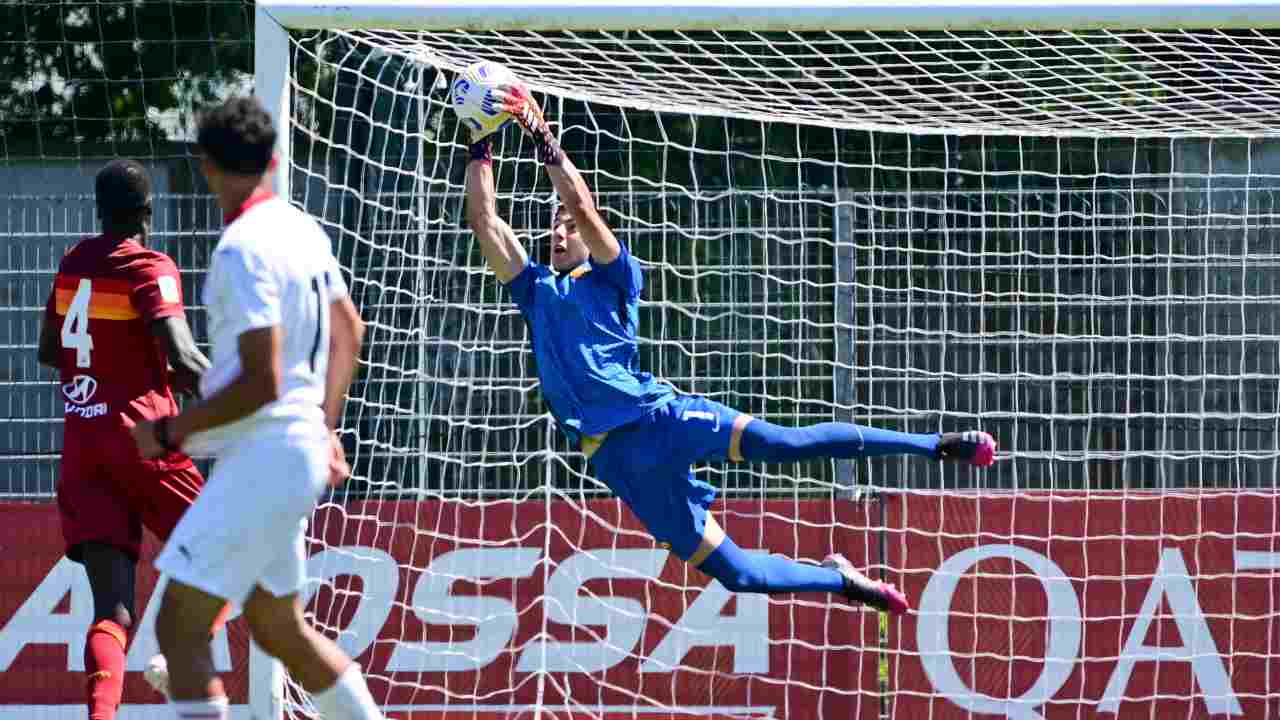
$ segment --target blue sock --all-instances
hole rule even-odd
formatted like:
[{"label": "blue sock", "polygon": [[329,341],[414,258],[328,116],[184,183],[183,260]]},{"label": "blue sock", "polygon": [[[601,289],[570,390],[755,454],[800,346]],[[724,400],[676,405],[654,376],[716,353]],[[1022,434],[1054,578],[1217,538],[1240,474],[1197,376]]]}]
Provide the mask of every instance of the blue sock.
[{"label": "blue sock", "polygon": [[900,454],[908,454],[934,457],[941,435],[905,433],[840,422],[831,422],[802,427],[783,427],[758,419],[752,419],[744,429],[741,441],[741,452],[745,460],[755,462],[788,462],[816,458],[856,458]]},{"label": "blue sock", "polygon": [[844,577],[836,570],[802,563],[779,555],[757,555],[745,553],[731,538],[726,537],[718,548],[704,560],[698,569],[720,582],[726,589],[736,593],[768,593],[819,592],[838,593],[844,590]]}]

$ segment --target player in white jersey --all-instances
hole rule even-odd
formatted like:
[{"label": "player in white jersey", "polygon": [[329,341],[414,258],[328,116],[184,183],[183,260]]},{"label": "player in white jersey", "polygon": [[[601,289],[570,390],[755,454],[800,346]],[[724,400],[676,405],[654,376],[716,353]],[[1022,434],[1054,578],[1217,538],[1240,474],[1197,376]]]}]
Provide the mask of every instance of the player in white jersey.
[{"label": "player in white jersey", "polygon": [[202,169],[225,214],[226,227],[215,250],[204,290],[212,343],[212,366],[200,379],[203,401],[174,416],[136,425],[132,432],[144,457],[175,450],[217,456],[205,490],[183,516],[154,564],[171,577],[156,620],[157,639],[169,665],[168,691],[179,718],[227,718],[227,701],[221,681],[213,671],[208,630],[226,601],[242,605],[254,640],[269,654],[281,660],[295,681],[311,694],[324,719],[365,720],[380,718],[357,664],[305,621],[299,592],[305,580],[305,525],[326,485],[343,482],[349,469],[334,430],[356,365],[363,328],[325,234],[314,220],[269,191],[276,133],[264,108],[253,98],[235,98],[201,116],[198,136]]}]

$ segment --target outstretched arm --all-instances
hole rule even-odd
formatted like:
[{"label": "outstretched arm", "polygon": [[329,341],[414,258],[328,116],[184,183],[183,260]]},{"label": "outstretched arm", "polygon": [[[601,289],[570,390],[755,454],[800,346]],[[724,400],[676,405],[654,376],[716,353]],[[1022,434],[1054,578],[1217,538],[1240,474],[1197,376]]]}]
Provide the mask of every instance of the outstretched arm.
[{"label": "outstretched arm", "polygon": [[526,89],[520,85],[506,87],[502,97],[504,107],[535,143],[539,160],[545,165],[553,185],[561,201],[573,219],[594,261],[601,264],[610,263],[620,255],[621,249],[618,241],[596,208],[590,190],[580,172],[559,146],[544,117],[541,109]]},{"label": "outstretched arm", "polygon": [[490,143],[487,137],[473,143],[469,148],[470,158],[466,173],[466,218],[480,245],[481,250],[497,279],[504,284],[508,283],[528,265],[526,252],[509,225],[497,215],[495,186],[492,168]]}]

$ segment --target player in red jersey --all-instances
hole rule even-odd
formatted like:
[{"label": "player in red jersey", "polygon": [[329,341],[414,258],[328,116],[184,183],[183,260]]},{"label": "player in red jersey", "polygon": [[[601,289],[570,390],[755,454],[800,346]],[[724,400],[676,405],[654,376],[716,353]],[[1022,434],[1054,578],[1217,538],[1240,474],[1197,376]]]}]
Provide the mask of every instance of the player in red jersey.
[{"label": "player in red jersey", "polygon": [[45,311],[39,345],[39,361],[60,371],[65,414],[64,443],[57,495],[67,556],[85,567],[94,601],[94,619],[85,644],[89,720],[114,719],[122,694],[126,646],[135,615],[135,573],[144,525],[164,540],[205,482],[189,457],[176,452],[155,460],[143,460],[132,441],[125,418],[134,422],[176,414],[178,408],[171,389],[192,393],[208,361],[196,347],[186,321],[178,270],[168,255],[145,247],[151,227],[151,186],[144,167],[135,161],[118,159],[107,164],[96,176],[95,193],[103,234],[80,241],[61,261]]}]

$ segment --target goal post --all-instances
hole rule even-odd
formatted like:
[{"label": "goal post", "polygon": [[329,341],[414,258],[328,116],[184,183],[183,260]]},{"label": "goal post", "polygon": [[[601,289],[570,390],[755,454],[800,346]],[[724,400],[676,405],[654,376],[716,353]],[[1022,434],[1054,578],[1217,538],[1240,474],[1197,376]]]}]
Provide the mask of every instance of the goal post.
[{"label": "goal post", "polygon": [[[282,128],[278,190],[317,216],[330,233],[371,331],[342,426],[353,447],[353,485],[319,510],[312,528],[313,620],[366,663],[375,698],[392,712],[514,718],[527,708],[562,717],[833,717],[1073,717],[1098,711],[1160,716],[1259,715],[1275,705],[1277,592],[1280,437],[1280,211],[1280,2],[797,2],[415,2],[267,2],[256,3],[255,89]],[[465,142],[441,91],[459,68],[482,58],[507,63],[534,89],[610,224],[646,268],[641,364],[676,385],[786,426],[847,419],[916,433],[986,428],[1002,441],[1001,463],[983,473],[909,457],[698,469],[722,490],[721,523],[742,547],[816,561],[833,548],[908,589],[918,611],[883,625],[873,615],[815,597],[730,596],[656,545],[555,430],[540,398],[520,316],[487,269],[462,221]],[[509,128],[494,143],[498,205],[535,259],[543,255],[553,197],[527,140]],[[262,694],[279,681],[254,669],[256,695],[305,715],[299,688]],[[884,503],[871,508],[853,487],[875,489]]]}]

